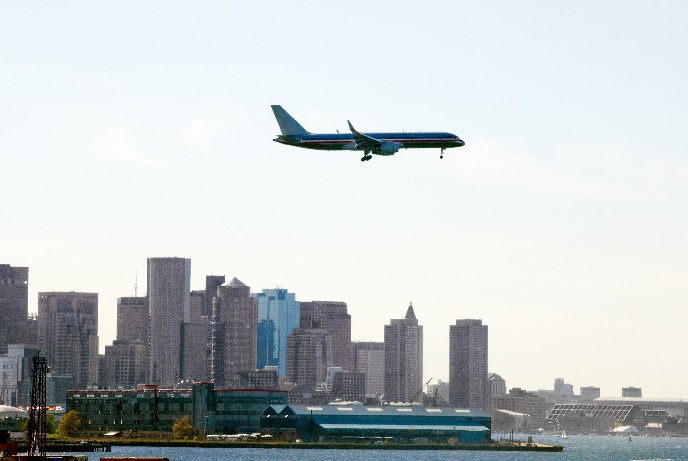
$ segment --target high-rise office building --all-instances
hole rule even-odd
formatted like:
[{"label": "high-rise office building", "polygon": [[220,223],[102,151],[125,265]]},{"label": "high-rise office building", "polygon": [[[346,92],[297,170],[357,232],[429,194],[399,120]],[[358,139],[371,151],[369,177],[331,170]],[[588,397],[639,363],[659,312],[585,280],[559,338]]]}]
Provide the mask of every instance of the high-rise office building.
[{"label": "high-rise office building", "polygon": [[483,325],[481,320],[466,319],[464,320],[457,320],[455,325],[450,325],[449,368],[449,406],[464,408],[480,408],[486,410],[490,409],[491,384],[488,380],[488,325]]},{"label": "high-rise office building", "polygon": [[277,366],[279,376],[283,377],[286,373],[286,356],[287,338],[294,328],[300,327],[300,303],[295,300],[295,295],[281,288],[265,289],[260,293],[250,294],[257,300],[257,352],[256,360],[258,369],[268,366]]},{"label": "high-rise office building", "polygon": [[207,334],[207,324],[204,322],[185,322],[181,324],[181,342],[180,347],[181,351],[180,364],[180,379],[186,382],[203,381],[208,381],[210,374],[208,368],[208,363],[206,354],[207,344],[206,340]]},{"label": "high-rise office building", "polygon": [[55,374],[71,376],[73,380],[72,385],[82,389],[89,385],[97,384],[98,378],[98,293],[62,292],[44,292],[38,294],[38,332],[39,348],[46,357],[48,365]]},{"label": "high-rise office building", "polygon": [[0,354],[6,354],[8,351],[8,344],[16,344],[28,342],[26,336],[28,311],[28,267],[15,267],[5,264],[0,264]]},{"label": "high-rise office building", "polygon": [[117,338],[112,345],[105,347],[105,353],[102,362],[103,366],[100,371],[102,379],[98,381],[107,388],[123,388],[127,389],[134,388],[139,384],[148,382],[147,375],[149,370],[148,355],[149,325],[149,311],[146,297],[122,297],[117,299]]},{"label": "high-rise office building", "polygon": [[117,299],[117,339],[124,341],[141,341],[146,345],[148,341],[149,327],[149,313],[146,297],[122,297]]},{"label": "high-rise office building", "polygon": [[332,337],[333,347],[333,365],[348,371],[353,371],[351,367],[351,315],[347,313],[347,304],[343,302],[324,301],[300,302],[300,328],[321,328],[327,330]]},{"label": "high-rise office building", "polygon": [[572,398],[574,394],[573,385],[566,383],[563,378],[556,378],[554,385],[554,393],[556,397],[561,398]]},{"label": "high-rise office building", "polygon": [[286,373],[287,380],[299,386],[315,390],[317,384],[326,383],[328,367],[332,366],[333,357],[332,338],[325,329],[309,328],[296,328],[289,334],[287,342]]},{"label": "high-rise office building", "polygon": [[225,275],[207,275],[205,281],[206,279],[204,294],[205,294],[204,305],[202,312],[202,315],[208,317],[206,318],[211,319],[213,312],[213,299],[217,294],[217,288],[225,283]]},{"label": "high-rise office building", "polygon": [[147,265],[147,297],[150,319],[149,350],[149,381],[162,387],[171,387],[177,384],[182,377],[180,368],[181,354],[181,324],[190,320],[190,275],[191,263],[190,259],[169,257],[148,258]]},{"label": "high-rise office building", "polygon": [[195,323],[201,322],[205,320],[209,321],[209,318],[203,316],[202,313],[204,309],[204,305],[206,296],[205,290],[192,290],[190,294],[190,314],[188,322]]},{"label": "high-rise office building", "polygon": [[212,350],[211,354],[212,370],[212,378],[216,386],[220,387],[235,388],[241,387],[242,377],[256,369],[256,343],[257,317],[256,300],[251,296],[249,287],[235,277],[231,281],[216,288],[216,295],[213,300],[212,334]]},{"label": "high-rise office building", "polygon": [[384,393],[385,347],[384,342],[352,342],[352,371],[363,373],[365,377],[365,394],[368,399],[380,398]]},{"label": "high-rise office building", "polygon": [[411,303],[404,319],[392,319],[389,325],[385,325],[384,330],[385,359],[384,398],[390,402],[419,402],[422,396],[423,346],[423,328],[418,322]]},{"label": "high-rise office building", "polygon": [[119,388],[128,389],[134,389],[140,384],[146,383],[146,375],[148,371],[148,359],[146,345],[142,340],[115,340],[112,345],[105,346],[103,382],[104,387],[108,389],[115,389]]},{"label": "high-rise office building", "polygon": [[5,405],[14,406],[20,406],[29,405],[33,371],[33,356],[39,351],[35,348],[21,344],[9,344],[7,354],[0,354],[0,403]]}]

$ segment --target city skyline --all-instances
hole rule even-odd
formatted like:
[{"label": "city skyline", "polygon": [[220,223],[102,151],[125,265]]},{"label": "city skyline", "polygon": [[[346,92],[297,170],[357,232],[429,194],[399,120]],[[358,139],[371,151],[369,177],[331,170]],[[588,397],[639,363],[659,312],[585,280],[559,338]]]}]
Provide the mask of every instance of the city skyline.
[{"label": "city skyline", "polygon": [[[346,313],[347,307],[346,303],[338,301],[299,301],[296,293],[290,293],[286,288],[268,289],[264,289],[260,292],[250,292],[250,288],[234,276],[229,282],[216,288],[220,293],[224,293],[227,287],[237,287],[244,290],[246,295],[250,295],[250,299],[254,300],[256,323],[257,334],[255,340],[258,341],[258,324],[260,307],[255,303],[255,299],[270,299],[273,301],[287,300],[291,303],[295,302],[299,307],[304,304],[308,306],[308,312],[305,317],[303,311],[299,315],[301,322],[305,321],[309,326],[313,323],[315,318],[313,313],[314,306],[317,306],[317,312],[324,307],[325,308],[344,309],[341,312],[333,311],[340,316],[344,315],[348,317],[348,323],[351,323],[351,316]],[[100,339],[99,345],[102,352],[107,348],[115,346],[123,336],[126,342],[134,340],[134,342],[139,341],[140,331],[141,326],[136,323],[142,321],[134,311],[126,313],[131,318],[127,318],[119,312],[121,308],[130,308],[145,306],[148,302],[149,296],[145,292],[143,296],[133,297],[123,297],[117,298],[117,326],[114,332],[115,336],[110,343],[103,343],[98,330],[96,339]],[[155,257],[147,259],[150,271],[151,261],[154,274],[156,266],[159,273],[169,280],[176,281],[181,278],[178,284],[185,286],[188,290],[187,296],[181,296],[181,291],[174,289],[170,290],[172,295],[182,298],[186,298],[198,290],[193,290],[188,282],[191,278],[191,258],[166,257]],[[463,320],[457,319],[454,324],[448,324],[449,330],[447,337],[451,348],[452,341],[453,329],[461,325],[473,323],[481,325],[483,320]],[[558,385],[566,385],[570,390],[570,396],[577,395],[574,390],[580,387],[582,396],[583,389],[590,386],[580,385],[580,386],[567,383],[561,378],[552,378],[554,381],[554,391],[556,394]],[[39,300],[46,295],[61,295],[78,298],[85,294],[73,291],[62,291],[64,292],[38,293]],[[615,390],[609,392],[601,395],[601,397],[611,397],[624,394],[627,389],[635,390],[635,387],[629,387],[624,385],[619,391]],[[188,312],[192,309],[184,307],[186,301],[182,301],[179,308],[180,324],[189,326],[191,324],[185,323],[184,312]],[[204,277],[207,285],[209,279],[219,280],[227,277],[223,275],[210,275]],[[435,384],[442,381],[447,382],[445,377],[432,377],[427,384]],[[410,315],[414,322],[418,322],[415,318],[412,302],[408,307],[406,316]],[[447,363],[446,372],[447,376],[451,376],[452,372],[451,356],[451,350],[448,356],[450,356],[449,363]],[[545,382],[540,388],[527,389],[534,392],[546,390],[547,392],[549,383]],[[365,342],[367,341],[351,337],[350,341],[352,350],[354,342]],[[263,366],[270,365],[256,363],[255,371],[261,370]],[[276,302],[268,311],[278,312],[277,308],[278,304]],[[486,392],[489,392],[490,385],[486,380],[486,385],[482,386]],[[340,325],[333,338],[342,333],[342,326]],[[86,293],[87,295],[94,296],[97,301],[99,293]],[[210,296],[211,303],[215,297],[220,302],[223,297]],[[382,335],[384,340],[384,330],[390,326],[388,325],[383,326]],[[401,320],[390,319],[391,323],[401,322]],[[135,292],[142,287],[136,283],[135,288]],[[181,372],[183,367],[180,361],[178,370]],[[25,267],[21,267],[25,274],[29,268]],[[127,326],[124,330],[120,331],[120,326]],[[163,298],[170,298],[170,295],[166,293]],[[222,377],[219,382],[224,382],[224,371]],[[39,315],[38,322],[40,329],[41,320]],[[421,370],[422,376],[427,376],[423,370]],[[179,347],[183,347],[184,341],[182,340]],[[180,374],[179,380],[186,379]],[[170,287],[163,287],[164,290],[169,290]],[[297,321],[295,329],[300,327]],[[487,326],[482,326],[485,330],[486,336]],[[143,344],[150,339],[147,336]],[[349,356],[351,356],[351,350],[347,350]],[[201,337],[200,331],[195,336]],[[264,305],[262,309],[265,310],[268,305]],[[208,369],[208,374],[212,373],[211,369]],[[349,331],[345,326],[344,331]],[[7,267],[15,267],[10,264]],[[204,299],[208,296],[204,293]],[[168,341],[163,340],[164,345]],[[377,344],[385,344],[382,341]],[[357,370],[350,368],[352,372]],[[128,336],[134,334],[133,338]],[[281,315],[287,314],[284,311]],[[151,368],[154,361],[151,361]],[[434,342],[438,338],[433,338]],[[149,321],[150,320],[146,320],[146,325]],[[285,340],[288,335],[285,334]],[[101,325],[98,326],[100,331]],[[637,396],[636,393],[631,395]],[[211,286],[215,286],[214,282]],[[639,383],[633,383],[638,385]]]},{"label": "city skyline", "polygon": [[[549,388],[554,377],[564,377],[576,386],[599,386],[603,395],[617,395],[622,387],[639,386],[647,396],[684,398],[688,372],[682,352],[688,304],[688,161],[682,135],[688,114],[688,67],[684,62],[686,2],[466,2],[354,2],[336,10],[317,2],[257,4],[211,0],[198,5],[174,0],[161,4],[125,1],[90,5],[5,2],[0,7],[0,125],[0,180],[7,195],[2,206],[0,252],[3,264],[29,268],[29,312],[36,312],[38,292],[73,291],[99,294],[100,351],[115,338],[117,299],[146,292],[146,258],[180,256],[193,259],[191,289],[203,289],[206,274],[234,275],[258,291],[281,285],[302,300],[339,300],[347,303],[353,340],[382,341],[381,327],[412,301],[426,338],[423,376],[446,379],[449,348],[447,325],[461,318],[482,319],[490,328],[490,370],[523,389]],[[467,145],[447,152],[413,150],[361,163],[357,153],[289,149],[272,141],[280,131],[269,106],[281,103],[313,132],[347,132],[350,119],[361,132],[436,130],[456,133]],[[209,307],[194,296],[194,306]]]}]

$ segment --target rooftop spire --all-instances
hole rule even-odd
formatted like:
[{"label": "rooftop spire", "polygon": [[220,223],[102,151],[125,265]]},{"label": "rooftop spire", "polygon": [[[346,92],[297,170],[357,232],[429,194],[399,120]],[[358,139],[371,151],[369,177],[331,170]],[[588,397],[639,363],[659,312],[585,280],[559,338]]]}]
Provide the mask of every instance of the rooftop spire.
[{"label": "rooftop spire", "polygon": [[415,320],[416,318],[413,307],[411,302],[410,302],[405,318],[408,319],[413,319]]}]

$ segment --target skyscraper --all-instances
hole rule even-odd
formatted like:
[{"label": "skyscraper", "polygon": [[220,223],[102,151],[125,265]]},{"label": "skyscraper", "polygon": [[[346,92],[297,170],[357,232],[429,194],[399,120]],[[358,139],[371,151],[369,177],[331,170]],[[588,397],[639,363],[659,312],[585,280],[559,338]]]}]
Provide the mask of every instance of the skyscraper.
[{"label": "skyscraper", "polygon": [[115,340],[112,345],[105,346],[103,378],[103,384],[105,388],[112,389],[120,388],[129,389],[134,389],[140,384],[146,383],[146,374],[148,370],[147,350],[144,342],[140,340]]},{"label": "skyscraper", "polygon": [[206,275],[204,307],[203,306],[202,314],[210,320],[213,314],[213,299],[217,294],[217,288],[225,283],[225,275]]},{"label": "skyscraper", "polygon": [[165,387],[175,386],[181,378],[180,362],[181,352],[181,324],[190,319],[190,271],[191,263],[190,259],[169,257],[148,258],[147,265],[147,295],[150,318],[149,353],[149,380],[153,383]]},{"label": "skyscraper", "polygon": [[315,390],[317,384],[326,383],[328,367],[332,366],[333,355],[332,338],[325,329],[311,328],[295,328],[288,337],[286,365],[286,376],[289,381],[303,387]]},{"label": "skyscraper", "polygon": [[49,367],[58,375],[70,375],[73,380],[73,386],[82,389],[89,385],[96,384],[98,379],[98,293],[62,292],[44,292],[38,294],[38,327],[39,349],[45,353]]},{"label": "skyscraper", "polygon": [[324,301],[300,302],[300,328],[321,328],[327,330],[332,337],[333,347],[333,366],[340,367],[347,371],[353,371],[351,367],[351,315],[347,313],[347,304],[343,302]]},{"label": "skyscraper", "polygon": [[465,319],[467,320],[457,320],[455,325],[450,325],[449,368],[449,406],[464,408],[479,408],[489,411],[490,405],[491,384],[488,380],[488,327],[482,324],[482,320]]},{"label": "skyscraper", "polygon": [[8,344],[26,343],[26,328],[28,313],[28,267],[14,267],[4,264],[0,264],[0,354],[6,354],[8,351]]},{"label": "skyscraper", "polygon": [[256,341],[257,317],[256,300],[250,296],[250,287],[234,277],[230,282],[224,284],[216,289],[218,295],[213,299],[212,336],[212,378],[217,387],[240,388],[243,375],[256,370]]},{"label": "skyscraper", "polygon": [[352,358],[352,371],[364,373],[365,377],[365,391],[366,397],[373,398],[379,398],[384,394],[385,360],[385,346],[383,342],[352,342],[353,351]]},{"label": "skyscraper", "polygon": [[122,297],[117,299],[117,339],[125,341],[141,341],[146,345],[148,341],[149,327],[149,311],[146,297]]},{"label": "skyscraper", "polygon": [[277,366],[279,376],[285,376],[286,370],[286,354],[287,338],[294,328],[300,327],[300,303],[295,300],[295,295],[282,288],[274,289],[265,289],[260,293],[251,294],[257,301],[258,322],[257,331],[257,368],[261,369],[266,366]]},{"label": "skyscraper", "polygon": [[422,392],[423,348],[423,328],[418,323],[411,303],[404,319],[392,319],[389,325],[384,326],[385,361],[384,398],[390,402],[415,402],[420,401]]}]

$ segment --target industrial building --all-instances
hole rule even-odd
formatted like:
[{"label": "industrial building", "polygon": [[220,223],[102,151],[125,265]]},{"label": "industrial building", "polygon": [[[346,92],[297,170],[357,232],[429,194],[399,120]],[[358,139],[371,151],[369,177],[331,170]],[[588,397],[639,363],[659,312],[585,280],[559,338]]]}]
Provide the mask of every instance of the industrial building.
[{"label": "industrial building", "polygon": [[396,441],[418,441],[422,439],[433,442],[446,442],[452,440],[463,443],[478,443],[491,440],[491,418],[484,410],[447,408],[426,408],[418,405],[404,406],[382,406],[374,407],[359,405],[332,405],[318,406],[293,405],[271,405],[261,414],[261,430],[279,436],[286,434],[293,434],[305,441],[322,441],[339,440],[347,438],[366,439],[381,439],[390,438]]},{"label": "industrial building", "polygon": [[271,404],[285,405],[287,401],[287,392],[277,390],[243,389],[215,389],[213,383],[194,383],[191,389],[160,389],[154,385],[140,385],[138,389],[130,390],[89,390],[67,391],[67,409],[77,411],[81,418],[84,432],[97,433],[119,431],[169,432],[176,421],[186,415],[190,416],[194,427],[198,432],[206,434],[219,433],[227,434],[256,432],[260,430],[260,415]]}]

